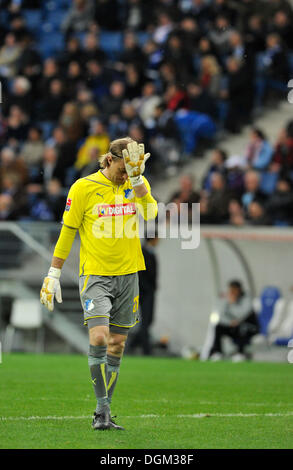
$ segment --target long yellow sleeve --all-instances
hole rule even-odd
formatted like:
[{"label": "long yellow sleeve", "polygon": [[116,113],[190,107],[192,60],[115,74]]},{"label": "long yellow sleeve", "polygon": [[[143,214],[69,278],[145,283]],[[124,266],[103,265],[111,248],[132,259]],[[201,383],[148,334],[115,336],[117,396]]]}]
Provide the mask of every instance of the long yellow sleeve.
[{"label": "long yellow sleeve", "polygon": [[157,202],[153,197],[149,191],[146,195],[140,198],[136,197],[136,202],[139,212],[145,220],[150,220],[155,218],[158,212],[158,207]]},{"label": "long yellow sleeve", "polygon": [[65,260],[68,256],[70,252],[73,243],[77,230],[77,229],[70,228],[65,225],[63,225],[57,242],[55,248],[54,252],[54,256]]}]

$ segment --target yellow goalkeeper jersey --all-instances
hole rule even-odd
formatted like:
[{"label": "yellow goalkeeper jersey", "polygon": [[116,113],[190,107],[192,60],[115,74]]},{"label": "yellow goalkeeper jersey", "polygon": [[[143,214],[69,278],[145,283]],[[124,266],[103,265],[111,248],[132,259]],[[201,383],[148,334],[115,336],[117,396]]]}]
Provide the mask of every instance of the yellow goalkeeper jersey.
[{"label": "yellow goalkeeper jersey", "polygon": [[[157,214],[157,204],[150,191],[150,186],[147,180],[143,177],[148,192],[143,198],[137,198],[129,180],[119,186],[112,182],[99,171],[78,180],[70,188],[63,217],[63,223],[68,227],[79,230],[81,243],[80,250],[80,275],[123,275],[133,273],[145,269],[145,265],[139,235],[139,212],[146,221],[155,218]],[[58,242],[53,255],[63,258]]]}]

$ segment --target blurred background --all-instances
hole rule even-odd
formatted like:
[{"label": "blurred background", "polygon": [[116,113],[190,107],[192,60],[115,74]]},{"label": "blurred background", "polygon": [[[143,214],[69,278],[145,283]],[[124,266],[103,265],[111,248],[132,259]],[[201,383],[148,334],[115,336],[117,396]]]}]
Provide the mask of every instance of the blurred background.
[{"label": "blurred background", "polygon": [[[201,225],[201,244],[197,250],[182,250],[180,240],[143,240],[148,269],[141,277],[141,325],[131,332],[128,354],[178,355],[193,359],[208,359],[214,349],[215,339],[231,305],[249,298],[249,308],[238,315],[237,325],[228,324],[233,342],[223,338],[221,354],[229,358],[286,361],[289,341],[293,336],[292,256],[293,222],[293,120],[289,81],[293,76],[293,2],[288,0],[51,0],[1,0],[0,5],[0,71],[1,93],[0,116],[0,338],[4,351],[87,352],[87,332],[83,326],[78,291],[78,239],[62,272],[63,301],[52,314],[42,310],[38,298],[41,282],[47,271],[58,235],[68,189],[75,180],[99,170],[97,158],[107,151],[110,140],[126,135],[145,144],[152,156],[145,170],[155,197],[163,203],[200,203]],[[231,291],[230,281],[237,281],[241,287],[239,299]],[[247,327],[252,311],[256,316],[255,328]],[[239,337],[245,342],[239,351]]]}]

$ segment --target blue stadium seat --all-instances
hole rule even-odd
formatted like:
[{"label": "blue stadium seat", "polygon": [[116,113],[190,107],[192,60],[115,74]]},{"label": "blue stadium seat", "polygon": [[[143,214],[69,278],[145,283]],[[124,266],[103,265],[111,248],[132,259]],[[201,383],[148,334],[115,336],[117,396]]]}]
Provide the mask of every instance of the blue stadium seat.
[{"label": "blue stadium seat", "polygon": [[268,286],[263,289],[260,297],[261,307],[258,317],[259,324],[260,328],[260,333],[265,336],[267,335],[268,327],[269,324],[274,312],[274,308],[277,300],[281,297],[281,291],[276,287],[272,286]]},{"label": "blue stadium seat", "polygon": [[137,40],[140,47],[142,47],[151,37],[151,36],[148,32],[142,31],[140,31],[136,33]]},{"label": "blue stadium seat", "polygon": [[23,17],[24,17],[26,22],[27,28],[33,32],[34,32],[40,28],[42,21],[42,12],[39,10],[33,10],[25,9],[22,11]]},{"label": "blue stadium seat", "polygon": [[70,7],[72,3],[72,0],[43,0],[42,3],[42,7],[43,11],[47,12],[50,11],[55,11],[68,10]]},{"label": "blue stadium seat", "polygon": [[100,35],[100,46],[105,52],[108,56],[109,58],[114,60],[117,56],[123,49],[123,37],[122,33],[118,32],[116,32],[102,31]]},{"label": "blue stadium seat", "polygon": [[61,10],[55,10],[48,12],[46,15],[46,21],[47,21],[52,25],[53,29],[58,30],[59,30],[62,24],[67,13],[67,11]]},{"label": "blue stadium seat", "polygon": [[39,42],[37,45],[37,47],[42,57],[45,59],[52,56],[57,53],[61,51],[64,47],[64,37],[62,33],[54,31],[53,31],[46,34],[42,34]]},{"label": "blue stadium seat", "polygon": [[260,188],[264,193],[268,194],[268,195],[273,193],[275,189],[278,178],[278,173],[264,172],[261,177]]}]

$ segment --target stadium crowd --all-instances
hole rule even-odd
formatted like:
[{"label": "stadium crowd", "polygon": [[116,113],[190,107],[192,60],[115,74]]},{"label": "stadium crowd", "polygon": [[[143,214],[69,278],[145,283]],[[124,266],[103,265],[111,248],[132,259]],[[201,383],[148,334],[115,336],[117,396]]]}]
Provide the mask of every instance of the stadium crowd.
[{"label": "stadium crowd", "polygon": [[[195,154],[199,141],[216,139],[219,128],[234,133],[240,131],[243,125],[252,122],[255,110],[266,105],[268,99],[278,99],[286,93],[292,67],[293,42],[291,33],[293,14],[290,3],[286,0],[112,0],[62,0],[56,1],[2,0],[0,15],[0,75],[2,98],[0,117],[0,220],[60,220],[64,209],[66,192],[75,179],[92,173],[99,168],[98,157],[106,152],[110,141],[122,135],[127,135],[144,143],[153,156],[146,175],[151,179],[162,172],[169,174]],[[192,201],[201,201],[202,223],[261,224],[292,225],[292,124],[282,131],[278,142],[273,147],[260,129],[253,129],[246,153],[241,156],[228,156],[220,148],[213,151],[213,160],[198,197],[193,190]]]},{"label": "stadium crowd", "polygon": [[243,155],[228,155],[226,151],[220,148],[214,149],[211,154],[211,161],[208,169],[204,177],[199,191],[196,190],[195,183],[192,177],[185,175],[181,177],[179,190],[171,198],[169,202],[182,203],[200,203],[201,224],[230,224],[235,226],[252,225],[262,225],[289,226],[293,225],[293,121],[290,121],[280,133],[276,143],[273,147],[259,128],[252,128],[249,141]]}]

